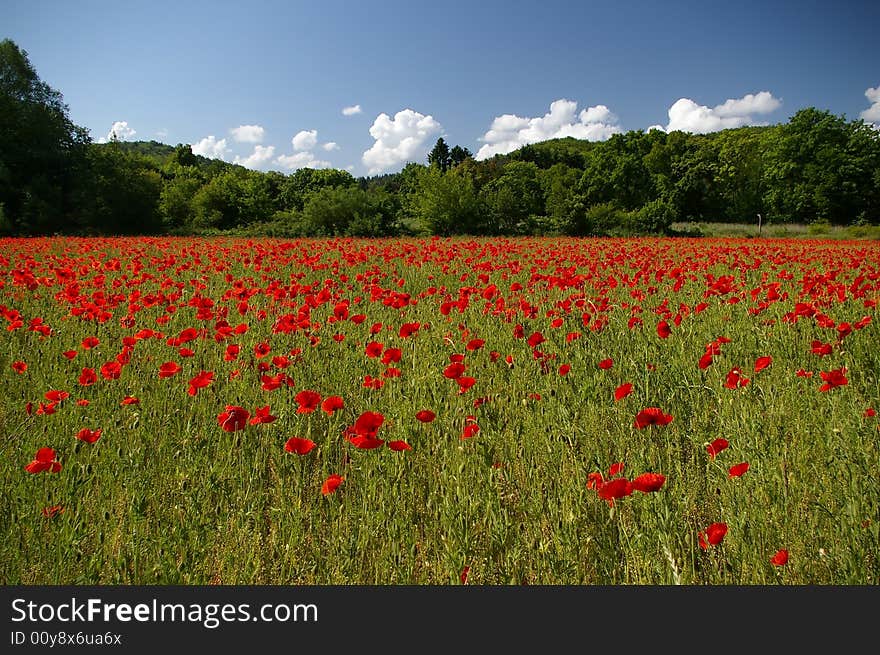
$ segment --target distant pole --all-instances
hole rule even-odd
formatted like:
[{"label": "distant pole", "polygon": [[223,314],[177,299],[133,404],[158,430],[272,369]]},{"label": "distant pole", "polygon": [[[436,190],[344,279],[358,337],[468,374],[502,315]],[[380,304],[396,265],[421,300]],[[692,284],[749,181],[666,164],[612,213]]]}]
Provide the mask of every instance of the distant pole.
[{"label": "distant pole", "polygon": [[760,213],[757,214],[758,222],[758,233],[760,237],[762,225],[762,217]]}]

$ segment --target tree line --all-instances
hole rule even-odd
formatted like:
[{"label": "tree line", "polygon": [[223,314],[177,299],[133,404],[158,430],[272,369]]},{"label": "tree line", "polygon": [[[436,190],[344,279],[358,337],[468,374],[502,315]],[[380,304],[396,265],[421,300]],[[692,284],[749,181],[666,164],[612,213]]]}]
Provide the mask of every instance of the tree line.
[{"label": "tree line", "polygon": [[760,214],[766,223],[877,224],[880,220],[880,132],[863,121],[852,121],[815,108],[802,109],[781,125],[730,129],[705,135],[657,130],[626,132],[597,143],[568,138],[527,145],[509,154],[477,162],[468,149],[439,139],[424,163],[408,163],[399,173],[357,178],[345,170],[303,168],[289,174],[256,171],[195,155],[190,146],[143,142],[92,143],[86,130],[72,123],[60,93],[41,81],[24,51],[9,39],[0,42],[0,235],[228,234],[280,236],[511,235],[625,235],[670,233],[672,222],[712,222],[753,223]]}]

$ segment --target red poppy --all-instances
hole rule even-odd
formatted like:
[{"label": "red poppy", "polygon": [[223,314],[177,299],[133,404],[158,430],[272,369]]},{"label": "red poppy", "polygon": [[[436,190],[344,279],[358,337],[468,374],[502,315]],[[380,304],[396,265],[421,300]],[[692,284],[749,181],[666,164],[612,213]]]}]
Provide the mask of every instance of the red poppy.
[{"label": "red poppy", "polygon": [[69,393],[65,391],[52,390],[45,393],[44,396],[47,400],[55,402],[61,402],[69,397]]},{"label": "red poppy", "polygon": [[393,451],[397,451],[412,450],[411,446],[406,442],[402,440],[396,440],[387,442],[387,446]]},{"label": "red poppy", "polygon": [[618,462],[611,465],[609,468],[608,474],[609,478],[613,478],[622,472],[625,466],[624,462]]},{"label": "red poppy", "polygon": [[742,371],[738,368],[733,368],[727,375],[726,379],[723,386],[728,389],[732,389],[741,388],[747,386],[750,380],[742,375]]},{"label": "red poppy", "polygon": [[479,426],[475,423],[470,423],[464,427],[462,434],[460,438],[462,440],[474,437],[480,430]]},{"label": "red poppy", "polygon": [[78,406],[82,406],[84,407],[89,405],[90,401],[86,399],[79,399],[75,402]]},{"label": "red poppy", "polygon": [[218,423],[225,432],[232,432],[245,429],[247,422],[250,417],[250,412],[239,406],[233,406],[227,405],[224,412],[218,414],[217,419]]},{"label": "red poppy", "polygon": [[44,447],[38,450],[33,461],[26,465],[25,470],[30,473],[35,474],[43,472],[57,473],[62,469],[62,465],[56,460],[56,453],[52,448]]},{"label": "red poppy", "polygon": [[755,373],[759,372],[764,369],[771,365],[772,361],[772,357],[768,356],[762,356],[757,358],[755,362],[754,369]]},{"label": "red poppy", "polygon": [[462,376],[465,370],[465,365],[459,362],[453,362],[444,368],[443,373],[444,377],[451,379],[456,379]]},{"label": "red poppy", "polygon": [[374,358],[378,357],[382,353],[384,346],[383,344],[373,341],[365,345],[365,352],[367,357]]},{"label": "red poppy", "polygon": [[870,407],[868,408],[867,408],[863,414],[864,419],[865,418],[871,418],[875,416],[876,416],[876,412],[877,411]]},{"label": "red poppy", "polygon": [[122,370],[122,365],[117,361],[111,361],[102,365],[100,369],[101,375],[106,379],[110,380],[119,378]]},{"label": "red poppy", "polygon": [[41,511],[42,515],[48,518],[52,518],[57,514],[65,512],[62,505],[55,505],[53,506],[44,507]]},{"label": "red poppy", "polygon": [[712,363],[715,355],[711,352],[707,352],[701,357],[698,364],[699,368],[704,370],[708,368]]},{"label": "red poppy", "polygon": [[100,437],[102,433],[102,429],[91,430],[87,428],[83,428],[77,433],[76,438],[87,443],[95,443]]},{"label": "red poppy", "polygon": [[467,583],[470,568],[469,566],[465,566],[462,570],[459,577],[460,579],[461,584],[463,585]]},{"label": "red poppy", "polygon": [[421,410],[415,413],[416,419],[423,423],[427,423],[431,422],[436,418],[436,414],[430,410]]},{"label": "red poppy", "polygon": [[93,369],[87,368],[83,368],[78,380],[78,381],[81,386],[89,386],[97,382],[97,375]]},{"label": "red poppy", "polygon": [[62,353],[63,356],[69,360],[71,360],[77,355],[77,351],[75,350],[67,350]]},{"label": "red poppy", "polygon": [[400,361],[402,354],[401,349],[395,348],[387,348],[382,355],[381,362],[385,364],[395,363]]},{"label": "red poppy", "polygon": [[803,369],[799,369],[795,374],[799,377],[810,378],[814,375],[812,371],[807,371]]},{"label": "red poppy", "polygon": [[262,358],[266,356],[271,352],[271,348],[268,342],[261,342],[256,344],[254,348],[254,353],[256,358]]},{"label": "red poppy", "polygon": [[37,411],[36,410],[37,415],[50,415],[56,413],[56,402],[50,402],[46,404],[40,402]]},{"label": "red poppy", "polygon": [[271,423],[278,418],[270,413],[270,405],[265,406],[256,408],[253,417],[249,420],[250,425],[265,424]]},{"label": "red poppy", "polygon": [[297,437],[291,437],[285,444],[284,449],[288,452],[300,455],[304,455],[306,454],[316,447],[316,443],[309,439]]},{"label": "red poppy", "polygon": [[535,348],[540,344],[545,342],[545,338],[539,331],[535,331],[528,337],[527,342],[530,347]]},{"label": "red poppy", "polygon": [[820,356],[827,356],[832,354],[832,344],[824,343],[818,340],[813,340],[811,344],[811,353]]},{"label": "red poppy", "polygon": [[717,438],[710,444],[706,446],[706,449],[711,458],[714,459],[718,454],[729,446],[728,440],[721,438]]},{"label": "red poppy", "polygon": [[749,470],[749,466],[750,466],[748,462],[743,462],[733,466],[729,468],[729,478],[738,477],[742,476],[745,472]]},{"label": "red poppy", "polygon": [[485,340],[481,339],[476,339],[476,338],[469,341],[466,345],[466,349],[470,351],[475,351],[481,349],[485,343]]},{"label": "red poppy", "polygon": [[344,407],[343,399],[339,396],[333,395],[335,396],[329,396],[322,401],[321,408],[324,413],[331,415],[336,411]]},{"label": "red poppy", "polygon": [[81,345],[83,349],[90,349],[98,346],[100,342],[99,339],[93,336],[89,336],[82,340]]},{"label": "red poppy", "polygon": [[236,360],[240,352],[240,346],[236,344],[228,344],[225,350],[224,357],[224,361],[232,361]]},{"label": "red poppy", "polygon": [[607,501],[609,506],[613,506],[613,499],[631,495],[633,490],[633,486],[631,482],[625,478],[615,478],[615,479],[599,484],[597,488],[598,496],[602,499]]},{"label": "red poppy", "polygon": [[598,364],[598,367],[603,370],[607,370],[612,368],[613,364],[613,360],[610,358],[601,360]]},{"label": "red poppy", "polygon": [[826,372],[822,371],[820,375],[824,383],[820,386],[819,391],[824,392],[836,387],[843,386],[848,384],[848,380],[845,376],[846,371],[846,367],[842,367],[838,369]]},{"label": "red poppy", "polygon": [[192,396],[196,396],[199,389],[205,388],[211,384],[213,380],[214,373],[202,370],[194,377],[190,379],[187,393]]},{"label": "red poppy", "polygon": [[619,401],[631,394],[633,390],[633,385],[628,382],[617,387],[614,393],[615,401]]},{"label": "red poppy", "polygon": [[632,480],[632,489],[644,493],[656,492],[662,487],[666,479],[664,475],[657,473],[648,472],[640,475]]},{"label": "red poppy", "polygon": [[586,487],[589,489],[597,489],[604,482],[604,478],[600,472],[593,472],[588,475],[588,481]]},{"label": "red poppy", "polygon": [[322,485],[321,491],[322,495],[328,495],[334,493],[345,479],[344,477],[338,474],[330,474]]},{"label": "red poppy", "polygon": [[407,338],[411,336],[417,332],[420,328],[421,324],[417,322],[411,323],[405,323],[401,326],[398,334],[400,338]]},{"label": "red poppy", "polygon": [[649,407],[638,412],[635,419],[634,426],[638,429],[643,429],[650,426],[664,426],[673,421],[672,415],[663,413],[662,409],[655,407]]},{"label": "red poppy", "polygon": [[135,397],[126,395],[123,399],[120,404],[124,406],[139,404],[140,400]]},{"label": "red poppy", "polygon": [[22,361],[14,361],[11,366],[14,371],[21,374],[25,373],[28,367],[26,363]]},{"label": "red poppy", "polygon": [[771,564],[775,566],[783,566],[787,564],[789,559],[789,552],[785,549],[779,549],[770,559]]},{"label": "red poppy", "polygon": [[701,548],[706,549],[710,545],[716,546],[720,544],[723,540],[728,531],[728,527],[726,523],[720,522],[716,522],[707,527],[705,531],[699,533],[699,543]]},{"label": "red poppy", "polygon": [[180,372],[182,369],[176,362],[171,361],[163,363],[160,367],[158,376],[160,379],[164,378],[168,378],[173,376]]},{"label": "red poppy", "polygon": [[303,390],[296,394],[295,399],[299,406],[296,413],[310,413],[316,410],[321,402],[321,396],[317,392],[310,390]]},{"label": "red poppy", "polygon": [[475,378],[466,376],[459,376],[456,380],[459,386],[459,394],[462,394],[466,392],[475,384],[476,380]]},{"label": "red poppy", "polygon": [[671,333],[671,329],[669,325],[666,320],[661,320],[657,326],[657,333],[660,338],[665,339],[669,337]]},{"label": "red poppy", "polygon": [[569,372],[571,368],[572,367],[568,364],[564,364],[559,367],[558,372],[559,376],[566,376]]}]

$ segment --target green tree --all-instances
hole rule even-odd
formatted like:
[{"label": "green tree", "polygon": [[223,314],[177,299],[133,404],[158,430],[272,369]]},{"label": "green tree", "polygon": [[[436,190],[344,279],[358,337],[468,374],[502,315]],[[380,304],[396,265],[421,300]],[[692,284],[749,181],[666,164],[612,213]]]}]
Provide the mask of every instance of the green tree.
[{"label": "green tree", "polygon": [[500,177],[483,187],[480,194],[490,213],[492,220],[490,229],[493,233],[510,235],[530,233],[530,217],[544,215],[544,193],[538,178],[539,168],[532,162],[510,161],[506,164]]},{"label": "green tree", "polygon": [[440,235],[486,233],[490,226],[483,219],[485,211],[470,176],[460,167],[445,174],[437,167],[431,166],[420,170],[418,183],[415,189],[407,198],[407,207],[410,215],[429,232]]},{"label": "green tree", "polygon": [[74,200],[86,160],[86,148],[90,141],[86,130],[73,124],[68,117],[68,109],[61,94],[42,81],[29,61],[27,53],[8,38],[0,42],[0,201],[4,206],[7,219],[15,233],[44,233],[77,229]]},{"label": "green tree", "polygon": [[427,159],[429,166],[435,166],[439,168],[441,172],[445,172],[449,168],[451,163],[450,154],[450,150],[444,139],[441,136],[437,141],[434,147],[428,155]]},{"label": "green tree", "polygon": [[465,147],[456,145],[449,151],[449,159],[450,167],[454,167],[458,166],[468,159],[474,157],[470,150]]},{"label": "green tree", "polygon": [[397,216],[400,208],[399,201],[392,195],[382,190],[367,191],[355,186],[345,187],[326,187],[311,194],[306,202],[302,215],[302,223],[305,234],[309,236],[350,236],[373,237],[392,236],[398,234]]}]

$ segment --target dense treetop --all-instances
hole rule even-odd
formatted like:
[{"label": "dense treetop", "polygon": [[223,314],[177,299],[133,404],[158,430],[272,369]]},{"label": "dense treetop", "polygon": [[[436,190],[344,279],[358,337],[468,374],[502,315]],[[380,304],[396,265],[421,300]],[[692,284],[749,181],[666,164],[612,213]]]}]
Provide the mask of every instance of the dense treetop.
[{"label": "dense treetop", "polygon": [[701,136],[684,132],[632,131],[596,143],[569,138],[528,145],[508,154],[477,162],[468,149],[438,139],[425,164],[411,163],[398,173],[359,179],[338,169],[300,169],[292,173],[261,172],[195,155],[188,144],[172,146],[153,141],[92,143],[85,129],[72,124],[61,94],[41,81],[24,51],[8,39],[0,42],[0,234],[213,234],[221,232],[277,236],[386,236],[406,234],[520,234],[619,235],[668,233],[673,221],[753,222],[760,213],[764,221],[847,224],[880,223],[880,133],[863,121],[850,121],[815,108],[801,109],[782,125],[729,129]]}]

